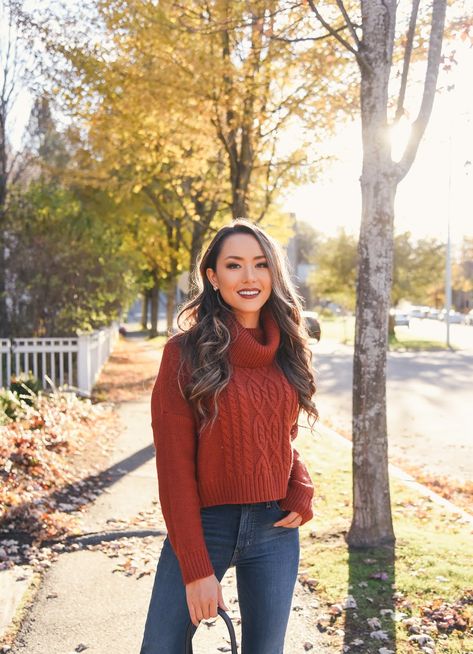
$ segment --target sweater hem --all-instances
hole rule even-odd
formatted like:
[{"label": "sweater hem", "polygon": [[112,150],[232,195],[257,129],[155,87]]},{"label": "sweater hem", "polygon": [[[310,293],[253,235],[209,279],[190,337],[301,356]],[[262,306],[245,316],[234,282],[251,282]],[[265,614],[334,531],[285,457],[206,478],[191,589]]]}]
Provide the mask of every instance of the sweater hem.
[{"label": "sweater hem", "polygon": [[253,503],[282,499],[286,496],[288,489],[288,476],[276,478],[256,478],[252,476],[245,479],[239,479],[238,483],[227,480],[225,484],[220,484],[216,483],[205,485],[199,483],[200,508],[222,504]]}]

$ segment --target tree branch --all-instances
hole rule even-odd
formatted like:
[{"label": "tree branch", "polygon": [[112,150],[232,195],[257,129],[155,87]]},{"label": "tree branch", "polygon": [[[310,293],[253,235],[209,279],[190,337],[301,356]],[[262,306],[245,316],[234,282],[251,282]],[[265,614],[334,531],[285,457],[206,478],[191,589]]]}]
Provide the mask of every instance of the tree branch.
[{"label": "tree branch", "polygon": [[409,68],[413,45],[413,42],[417,20],[418,11],[420,0],[413,0],[412,5],[410,20],[406,41],[400,90],[396,112],[394,122],[398,122],[404,112],[404,104]]},{"label": "tree branch", "polygon": [[361,42],[356,32],[354,23],[351,20],[346,10],[342,0],[336,0],[338,6],[346,22],[348,28],[354,40],[357,47],[357,52],[360,52]]},{"label": "tree branch", "polygon": [[321,15],[316,6],[313,0],[308,0],[308,3],[313,12],[323,27],[347,49],[355,55],[358,60],[359,53],[349,42],[339,35],[339,31],[331,27],[329,23],[327,23]]},{"label": "tree branch", "polygon": [[404,154],[401,160],[395,165],[394,170],[395,175],[398,182],[402,180],[409,170],[416,156],[419,145],[423,136],[431,114],[432,110],[439,70],[443,35],[445,22],[446,6],[447,0],[433,0],[432,18],[427,67],[424,84],[423,97],[417,118],[413,124],[411,135]]},{"label": "tree branch", "polygon": [[[314,42],[322,40],[329,38],[333,36],[332,32],[328,32],[328,33],[320,36],[314,37],[306,37],[292,38],[277,36],[271,36],[270,39],[289,43],[296,43],[310,41]],[[349,26],[344,25],[338,28],[332,30],[337,33],[343,31]]]}]

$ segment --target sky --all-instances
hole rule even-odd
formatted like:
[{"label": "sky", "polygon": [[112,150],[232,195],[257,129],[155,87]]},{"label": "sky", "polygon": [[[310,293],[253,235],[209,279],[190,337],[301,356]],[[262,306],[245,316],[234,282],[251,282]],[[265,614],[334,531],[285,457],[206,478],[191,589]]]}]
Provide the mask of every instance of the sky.
[{"label": "sky", "polygon": [[[473,50],[459,46],[457,66],[450,74],[440,74],[438,86],[455,84],[453,91],[436,94],[432,115],[413,166],[398,188],[395,205],[395,232],[400,233],[409,230],[415,239],[432,236],[446,242],[448,218],[450,213],[451,237],[453,242],[459,243],[464,235],[473,236],[473,165],[465,162],[473,162],[473,94],[470,89],[473,76]],[[316,182],[297,188],[288,193],[283,206],[286,211],[295,213],[298,220],[304,220],[323,233],[334,235],[339,227],[344,227],[347,232],[357,235],[359,231],[361,211],[361,193],[359,183],[362,159],[360,122],[341,125],[335,136],[322,144],[321,151],[336,156],[336,161],[326,166]]]}]

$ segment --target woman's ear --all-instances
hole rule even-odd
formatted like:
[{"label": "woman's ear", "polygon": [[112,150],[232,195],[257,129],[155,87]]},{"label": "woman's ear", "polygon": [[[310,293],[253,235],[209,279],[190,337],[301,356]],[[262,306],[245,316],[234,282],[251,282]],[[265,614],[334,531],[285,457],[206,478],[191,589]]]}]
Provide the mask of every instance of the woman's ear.
[{"label": "woman's ear", "polygon": [[210,268],[207,268],[206,271],[207,278],[208,278],[210,282],[214,287],[218,285],[216,280],[216,276],[214,271]]}]

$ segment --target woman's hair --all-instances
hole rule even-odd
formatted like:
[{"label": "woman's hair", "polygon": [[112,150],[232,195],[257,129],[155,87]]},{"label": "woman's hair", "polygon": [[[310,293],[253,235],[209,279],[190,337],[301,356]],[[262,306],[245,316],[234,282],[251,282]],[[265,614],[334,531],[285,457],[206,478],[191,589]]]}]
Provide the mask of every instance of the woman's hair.
[{"label": "woman's hair", "polygon": [[219,229],[205,251],[201,253],[193,273],[190,298],[179,311],[177,320],[179,328],[183,329],[180,323],[183,317],[187,328],[180,336],[183,356],[179,374],[185,364],[190,379],[184,389],[179,381],[182,394],[193,406],[202,428],[210,422],[210,403],[214,406],[212,425],[218,414],[218,397],[229,381],[232,371],[227,357],[231,336],[224,318],[234,311],[213,288],[206,274],[207,267],[215,271],[218,257],[225,239],[234,234],[250,234],[257,240],[266,258],[271,277],[272,289],[267,302],[280,329],[281,339],[276,355],[276,362],[297,392],[299,408],[303,410],[316,421],[318,417],[318,412],[312,399],[316,387],[311,366],[312,354],[307,343],[308,335],[302,316],[302,304],[289,275],[286,256],[277,242],[260,227],[246,219],[240,218]]}]

